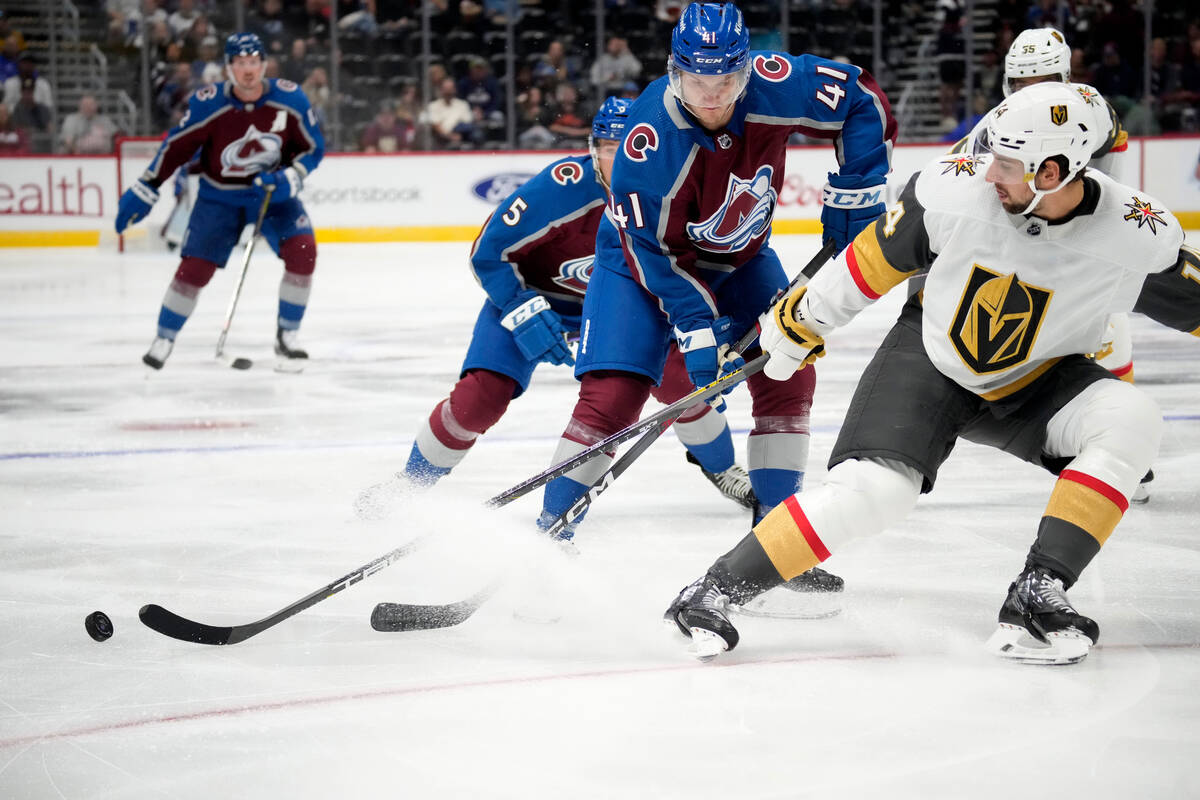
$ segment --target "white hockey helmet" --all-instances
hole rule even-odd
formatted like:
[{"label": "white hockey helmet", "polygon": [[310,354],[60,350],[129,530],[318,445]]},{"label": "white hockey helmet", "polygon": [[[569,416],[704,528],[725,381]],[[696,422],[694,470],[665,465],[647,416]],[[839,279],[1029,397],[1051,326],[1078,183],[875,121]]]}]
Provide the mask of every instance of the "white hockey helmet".
[{"label": "white hockey helmet", "polygon": [[1043,195],[1059,190],[1086,166],[1098,144],[1098,132],[1095,108],[1069,85],[1061,83],[1038,83],[1015,92],[990,111],[974,144],[976,156],[987,151],[997,158],[993,168],[1001,171],[1000,181],[1006,183],[1024,182],[1033,184],[1038,170],[1047,159],[1060,156],[1067,160],[1066,171],[1057,187],[1044,191],[1033,185],[1034,199],[1023,213],[1029,213]]},{"label": "white hockey helmet", "polygon": [[1008,96],[1015,90],[1011,83],[1014,79],[1054,76],[1066,84],[1070,78],[1071,51],[1062,33],[1051,27],[1024,30],[1016,36],[1005,57],[1005,71],[1002,83],[1004,95]]}]

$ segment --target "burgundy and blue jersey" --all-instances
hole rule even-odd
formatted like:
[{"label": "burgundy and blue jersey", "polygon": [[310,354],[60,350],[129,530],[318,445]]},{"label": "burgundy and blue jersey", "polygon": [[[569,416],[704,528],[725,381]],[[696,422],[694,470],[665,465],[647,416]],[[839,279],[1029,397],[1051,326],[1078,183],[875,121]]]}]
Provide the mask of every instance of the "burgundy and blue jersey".
[{"label": "burgundy and blue jersey", "polygon": [[606,215],[616,230],[601,230],[597,253],[597,267],[627,273],[652,294],[672,325],[687,330],[712,321],[718,314],[711,285],[750,260],[768,243],[773,215],[783,183],[787,139],[794,133],[833,141],[841,177],[864,187],[882,183],[889,170],[897,127],[886,98],[869,73],[856,66],[805,55],[753,51],[748,86],[726,127],[716,132],[703,130],[683,109],[663,77],[650,84],[630,109],[626,136],[614,163],[612,196]]},{"label": "burgundy and blue jersey", "polygon": [[200,197],[236,204],[255,202],[260,195],[247,191],[256,175],[291,166],[304,178],[316,168],[324,155],[324,139],[307,98],[295,82],[279,79],[266,79],[267,86],[261,98],[253,103],[245,103],[235,98],[229,81],[201,87],[189,97],[187,111],[179,123],[168,132],[155,157],[142,178],[156,188],[173,174],[178,167],[197,157],[199,161]]},{"label": "burgundy and blue jersey", "polygon": [[522,291],[534,290],[546,297],[568,327],[578,327],[582,304],[593,265],[597,230],[606,204],[606,192],[597,179],[590,156],[571,156],[552,163],[503,200],[484,225],[471,250],[471,269],[493,304],[502,309]]}]

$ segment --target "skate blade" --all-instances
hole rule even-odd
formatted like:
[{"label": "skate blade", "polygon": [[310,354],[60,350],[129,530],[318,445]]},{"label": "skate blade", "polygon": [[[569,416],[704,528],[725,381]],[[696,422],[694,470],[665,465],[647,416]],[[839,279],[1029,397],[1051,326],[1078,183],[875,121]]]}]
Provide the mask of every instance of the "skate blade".
[{"label": "skate blade", "polygon": [[1083,634],[1073,630],[1049,634],[1049,644],[1037,640],[1022,627],[1001,623],[986,643],[986,648],[995,655],[1022,663],[1038,665],[1061,665],[1078,663],[1086,657],[1092,645],[1091,640]]},{"label": "skate blade", "polygon": [[297,374],[303,372],[307,359],[291,359],[277,356],[274,371],[286,374]]},{"label": "skate blade", "polygon": [[699,660],[705,662],[710,661],[720,654],[727,651],[728,647],[726,641],[720,636],[706,629],[691,626],[690,630],[692,643],[688,651],[692,655]]},{"label": "skate blade", "polygon": [[730,610],[744,616],[779,619],[821,619],[836,616],[842,612],[842,593],[812,592],[797,592],[781,586],[767,591],[744,604],[736,605],[731,603]]}]

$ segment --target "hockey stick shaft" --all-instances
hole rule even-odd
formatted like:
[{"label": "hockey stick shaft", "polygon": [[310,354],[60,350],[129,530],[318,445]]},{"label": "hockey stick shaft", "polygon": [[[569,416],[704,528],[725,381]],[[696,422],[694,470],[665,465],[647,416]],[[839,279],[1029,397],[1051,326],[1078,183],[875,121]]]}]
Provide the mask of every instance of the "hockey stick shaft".
[{"label": "hockey stick shaft", "polygon": [[216,358],[222,358],[224,351],[224,346],[240,296],[248,269],[248,264],[256,243],[260,235],[264,219],[269,206],[274,186],[268,186],[265,191],[265,195],[258,213],[251,237],[244,251],[234,289],[224,319],[221,331],[216,346]]},{"label": "hockey stick shaft", "polygon": [[431,535],[425,534],[381,556],[270,615],[252,623],[230,626],[215,626],[190,620],[155,604],[144,605],[139,612],[139,618],[148,627],[166,636],[184,641],[213,645],[235,644],[250,638],[363,580],[418,549],[429,539]]},{"label": "hockey stick shaft", "polygon": [[[666,407],[586,448],[575,455],[522,482],[489,500],[489,505],[499,507],[507,504],[559,477],[601,454],[660,426],[664,420],[675,420],[689,408],[714,397],[749,377],[765,365],[765,359],[754,370],[750,370],[751,361],[744,368],[725,374],[709,385],[697,389]],[[835,252],[834,244],[828,243],[820,250],[781,294],[811,278]],[[759,332],[757,325],[750,328],[732,347],[738,352],[744,352],[757,337]]]}]

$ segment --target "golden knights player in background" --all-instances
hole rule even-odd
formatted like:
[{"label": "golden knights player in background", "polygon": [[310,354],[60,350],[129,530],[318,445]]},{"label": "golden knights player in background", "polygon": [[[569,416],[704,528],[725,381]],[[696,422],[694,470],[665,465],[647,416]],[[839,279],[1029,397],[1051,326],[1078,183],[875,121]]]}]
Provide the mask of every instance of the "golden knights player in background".
[{"label": "golden knights player in background", "polygon": [[1178,221],[1152,197],[1085,168],[1095,148],[1096,112],[1072,87],[1044,82],[1016,92],[990,112],[972,158],[944,156],[913,176],[897,202],[806,286],[784,298],[762,319],[762,349],[771,355],[765,373],[778,380],[824,353],[824,336],[913,275],[926,274],[925,290],[912,296],[860,380],[830,459],[827,483],[790,497],[676,598],[666,618],[692,639],[695,654],[708,658],[735,646],[739,639],[724,610],[817,565],[851,538],[879,532],[908,513],[922,492],[929,492],[959,436],[1003,450],[1057,475],[1024,568],[1008,589],[989,648],[1001,656],[1037,663],[1074,663],[1098,640],[1098,625],[1072,608],[1065,595],[1113,531],[1158,449],[1162,416],[1151,398],[1085,356],[1099,347],[1111,314],[1136,310],[1172,328],[1200,335],[1200,256],[1185,247]]}]

